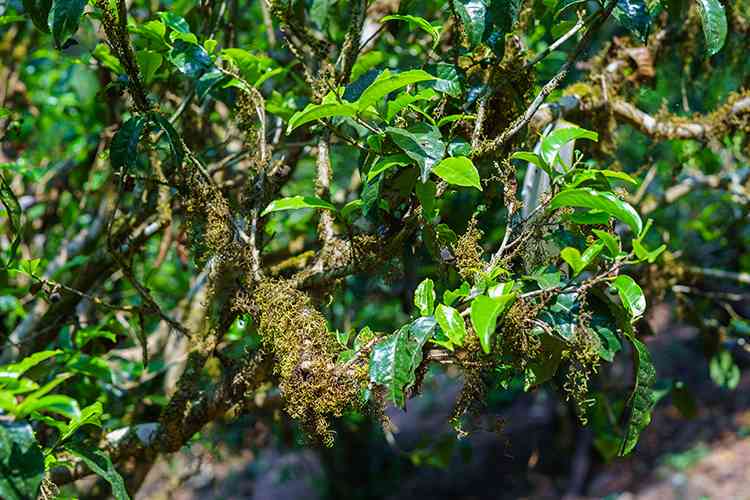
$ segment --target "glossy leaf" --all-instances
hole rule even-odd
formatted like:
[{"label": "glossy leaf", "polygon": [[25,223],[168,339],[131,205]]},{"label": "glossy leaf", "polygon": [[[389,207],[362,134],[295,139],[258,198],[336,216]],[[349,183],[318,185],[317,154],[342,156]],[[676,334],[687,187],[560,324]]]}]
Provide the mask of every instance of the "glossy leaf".
[{"label": "glossy leaf", "polygon": [[37,498],[40,486],[45,472],[44,459],[41,449],[35,438],[33,428],[25,421],[12,422],[5,420],[0,420],[0,498],[8,500],[27,500]]},{"label": "glossy leaf", "polygon": [[123,479],[114,466],[110,458],[104,451],[92,448],[76,443],[68,443],[65,447],[65,449],[80,459],[95,473],[107,481],[110,485],[112,490],[112,494],[116,500],[130,500]]},{"label": "glossy leaf", "polygon": [[625,409],[629,412],[625,434],[618,455],[623,456],[631,452],[637,443],[641,432],[651,422],[651,412],[657,401],[653,388],[656,381],[656,375],[649,351],[645,345],[634,337],[628,337],[633,347],[633,365],[635,376],[635,384]]},{"label": "glossy leaf", "polygon": [[645,312],[646,304],[645,297],[641,288],[630,276],[624,275],[620,275],[612,282],[612,286],[616,289],[624,307],[628,310],[632,318],[638,318]]},{"label": "glossy leaf", "polygon": [[177,39],[174,43],[174,45],[168,57],[178,70],[187,76],[196,79],[213,67],[213,63],[210,57],[203,47],[199,45],[185,41],[181,39]]},{"label": "glossy leaf", "polygon": [[110,158],[113,168],[127,170],[133,168],[137,165],[137,161],[138,145],[148,120],[144,115],[135,115],[123,124],[118,130],[111,141],[110,148]]},{"label": "glossy leaf", "polygon": [[459,346],[463,346],[466,335],[466,330],[464,320],[457,310],[449,306],[439,304],[435,311],[435,317],[440,327],[452,344]]},{"label": "glossy leaf", "polygon": [[633,207],[610,192],[602,192],[587,188],[575,188],[561,191],[550,201],[550,208],[571,207],[581,207],[601,210],[607,213],[628,225],[636,235],[640,234],[643,226],[642,220]]},{"label": "glossy leaf", "polygon": [[52,8],[53,0],[23,0],[24,11],[29,14],[33,23],[37,29],[47,33],[50,33],[49,20],[49,15]]},{"label": "glossy leaf", "polygon": [[404,326],[394,333],[374,345],[371,353],[370,364],[370,381],[384,387],[386,391],[386,399],[399,407],[403,407],[405,403],[405,391],[415,382],[415,371],[422,359],[422,348],[434,331],[436,324],[434,318],[424,317],[416,320],[412,323]]},{"label": "glossy leaf", "polygon": [[578,322],[578,312],[579,306],[576,293],[565,293],[557,295],[554,302],[540,312],[539,319],[543,321],[547,324],[564,340],[569,341],[573,340]]},{"label": "glossy leaf", "polygon": [[436,78],[423,70],[410,70],[395,74],[385,69],[378,77],[367,89],[365,89],[355,104],[359,110],[365,110],[392,92],[412,84],[425,81],[433,80]]},{"label": "glossy leaf", "polygon": [[618,0],[615,8],[612,13],[613,17],[624,27],[637,37],[641,42],[645,42],[647,38],[651,23],[651,18],[646,0]]},{"label": "glossy leaf", "polygon": [[335,206],[328,202],[317,197],[311,196],[298,196],[300,195],[291,197],[274,200],[265,208],[261,214],[261,217],[273,212],[304,208],[313,208],[331,210],[335,210]]},{"label": "glossy leaf", "polygon": [[4,211],[3,218],[0,220],[4,220],[5,234],[10,243],[9,248],[9,255],[7,261],[4,259],[0,260],[0,270],[10,266],[15,260],[18,247],[21,241],[21,220],[22,210],[19,202],[13,190],[2,174],[0,174],[0,203]]},{"label": "glossy leaf", "polygon": [[434,284],[431,279],[427,278],[420,283],[417,288],[414,295],[414,304],[420,312],[421,316],[430,316],[434,309],[434,304],[436,296],[434,289]]},{"label": "glossy leaf", "polygon": [[420,178],[422,182],[426,182],[435,165],[442,160],[445,153],[445,145],[442,140],[441,134],[437,128],[423,123],[420,123],[407,129],[391,127],[387,128],[387,134],[394,142],[401,149],[418,164],[420,171]]},{"label": "glossy leaf", "polygon": [[541,142],[541,149],[540,156],[547,165],[554,166],[557,160],[561,148],[570,142],[580,139],[586,139],[598,141],[598,133],[578,127],[563,127],[554,130],[543,138]]},{"label": "glossy leaf", "polygon": [[103,408],[100,402],[96,402],[91,405],[81,410],[79,415],[71,419],[61,434],[58,442],[64,442],[69,438],[79,429],[85,425],[93,425],[101,428],[101,417],[103,413]]},{"label": "glossy leaf", "polygon": [[295,129],[307,123],[322,119],[343,116],[352,117],[357,114],[357,108],[353,105],[344,102],[340,103],[334,102],[319,104],[310,104],[303,110],[294,114],[289,121],[287,131],[287,135]]},{"label": "glossy leaf", "polygon": [[699,14],[703,28],[706,44],[706,49],[709,56],[716,54],[724,45],[728,30],[725,10],[723,4],[718,0],[696,0]]},{"label": "glossy leaf", "polygon": [[454,2],[454,7],[460,19],[463,26],[463,30],[469,42],[469,47],[474,47],[482,41],[485,29],[485,20],[487,12],[487,0],[458,0]]},{"label": "glossy leaf", "polygon": [[28,356],[16,363],[2,366],[0,366],[0,383],[2,383],[4,379],[17,379],[28,370],[42,362],[63,352],[60,350],[50,350],[46,351],[40,351]]},{"label": "glossy leaf", "polygon": [[491,298],[484,295],[480,295],[473,300],[471,304],[470,317],[473,328],[479,339],[484,353],[490,353],[492,345],[492,337],[494,333],[498,317],[502,315],[512,303],[515,299],[515,295],[507,295],[496,298]]},{"label": "glossy leaf", "polygon": [[432,172],[439,177],[450,184],[455,185],[469,187],[474,187],[481,191],[482,189],[479,174],[476,168],[470,159],[466,157],[454,157],[444,159],[433,168]]},{"label": "glossy leaf", "polygon": [[54,43],[57,48],[61,48],[66,41],[78,30],[80,18],[83,14],[84,8],[86,4],[86,0],[53,0],[48,19],[49,27],[52,34]]}]

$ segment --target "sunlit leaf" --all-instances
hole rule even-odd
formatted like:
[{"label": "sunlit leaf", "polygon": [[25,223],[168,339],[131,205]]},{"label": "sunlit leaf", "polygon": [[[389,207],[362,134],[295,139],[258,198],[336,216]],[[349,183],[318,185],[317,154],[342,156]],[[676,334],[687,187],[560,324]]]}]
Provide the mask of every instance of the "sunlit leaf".
[{"label": "sunlit leaf", "polygon": [[706,42],[706,49],[709,55],[714,55],[723,47],[728,31],[726,14],[724,7],[719,0],[696,0]]},{"label": "sunlit leaf", "polygon": [[439,177],[450,184],[459,186],[474,187],[481,191],[482,189],[479,174],[476,168],[468,157],[453,157],[444,159],[433,168],[432,172]]},{"label": "sunlit leaf", "polygon": [[607,213],[628,225],[636,235],[640,234],[643,226],[642,220],[633,207],[610,192],[602,192],[587,188],[575,188],[561,191],[550,201],[550,208],[571,207],[581,207],[601,210]]},{"label": "sunlit leaf", "polygon": [[645,312],[646,304],[645,297],[641,288],[630,276],[624,275],[620,275],[612,282],[612,286],[616,289],[623,304],[633,318],[638,318]]},{"label": "sunlit leaf", "polygon": [[261,214],[261,217],[273,212],[304,208],[314,208],[330,210],[335,210],[335,206],[329,202],[313,196],[300,196],[296,196],[274,200],[265,208]]},{"label": "sunlit leaf", "polygon": [[471,302],[470,319],[475,332],[479,338],[483,351],[488,354],[491,350],[492,344],[492,337],[494,333],[498,317],[502,315],[512,303],[515,299],[515,295],[509,295],[493,298],[484,295],[480,295]]}]

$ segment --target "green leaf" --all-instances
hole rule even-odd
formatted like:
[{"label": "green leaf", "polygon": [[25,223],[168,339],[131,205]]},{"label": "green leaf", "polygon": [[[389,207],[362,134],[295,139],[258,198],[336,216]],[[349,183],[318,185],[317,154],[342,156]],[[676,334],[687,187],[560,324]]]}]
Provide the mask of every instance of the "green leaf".
[{"label": "green leaf", "polygon": [[7,222],[3,224],[6,229],[5,233],[10,244],[8,260],[0,259],[0,270],[4,269],[10,266],[15,260],[18,247],[21,241],[21,220],[22,210],[19,202],[9,183],[6,180],[4,176],[0,174],[0,202],[4,210],[4,217]]},{"label": "green leaf", "polygon": [[709,366],[711,379],[719,386],[732,390],[738,386],[741,376],[740,370],[733,360],[730,352],[723,350],[712,356]]},{"label": "green leaf", "polygon": [[368,182],[378,175],[396,166],[406,166],[413,162],[406,154],[395,154],[380,158],[369,170],[367,176]]},{"label": "green leaf", "polygon": [[434,284],[431,279],[427,278],[420,283],[417,288],[414,295],[414,305],[419,309],[421,316],[428,316],[432,315],[434,308],[434,304],[436,296],[434,289]]},{"label": "green leaf", "polygon": [[463,92],[462,83],[462,79],[458,69],[453,64],[442,62],[429,65],[425,67],[427,72],[435,76],[435,80],[424,83],[424,86],[433,90],[456,98],[460,98]]},{"label": "green leaf", "polygon": [[393,20],[408,22],[408,23],[421,29],[430,35],[433,40],[433,50],[439,42],[440,36],[440,29],[437,27],[432,25],[425,19],[419,16],[407,15],[389,15],[382,18],[380,21],[382,23]]},{"label": "green leaf", "polygon": [[122,125],[112,139],[110,146],[110,158],[113,168],[128,170],[137,166],[137,149],[141,137],[148,120],[145,116],[139,115],[135,115]]},{"label": "green leaf", "polygon": [[468,282],[462,282],[462,285],[458,289],[452,290],[446,290],[443,295],[443,301],[446,305],[450,306],[454,303],[456,299],[464,297],[468,297],[471,291],[471,287]]},{"label": "green leaf", "polygon": [[109,456],[103,451],[99,450],[76,443],[68,443],[65,447],[65,449],[82,460],[92,471],[110,483],[113,497],[117,500],[130,500],[123,479],[114,466]]},{"label": "green leaf", "polygon": [[407,129],[391,127],[386,129],[388,135],[398,147],[402,149],[406,154],[416,162],[420,170],[420,177],[422,182],[426,182],[430,173],[434,167],[443,157],[445,153],[445,146],[438,128],[423,123],[419,123]]},{"label": "green leaf", "polygon": [[[550,166],[554,166],[557,160],[561,148],[570,142],[579,139],[589,139],[594,141],[598,141],[598,133],[577,127],[565,127],[556,129],[543,138],[541,142],[541,157],[546,164]],[[569,167],[567,164],[565,167]]]},{"label": "green leaf", "polygon": [[543,170],[545,172],[551,177],[555,177],[555,173],[551,170],[549,165],[543,160],[541,156],[531,152],[521,151],[513,153],[510,157],[510,159],[515,159],[527,162],[532,164]]},{"label": "green leaf", "polygon": [[357,109],[354,105],[346,103],[329,102],[320,104],[310,104],[303,110],[296,113],[290,118],[286,134],[290,133],[295,129],[304,124],[321,119],[341,116],[354,117],[357,113]]},{"label": "green leaf", "polygon": [[40,485],[44,475],[44,457],[40,447],[36,440],[31,426],[26,422],[9,422],[5,420],[0,420],[0,497],[7,500],[32,500],[37,498]]},{"label": "green leaf", "polygon": [[624,181],[637,186],[639,182],[625,172],[615,171],[607,169],[588,169],[578,172],[576,172],[572,181],[567,185],[570,187],[576,187],[588,181],[594,180],[602,176],[605,178],[611,178]]},{"label": "green leaf", "polygon": [[719,0],[696,0],[706,42],[706,49],[709,56],[716,54],[724,45],[728,30],[727,25],[727,21],[724,7]]},{"label": "green leaf", "polygon": [[366,88],[355,104],[359,110],[365,110],[390,93],[394,91],[415,83],[432,80],[436,78],[423,70],[411,70],[398,73],[392,73],[388,70],[384,70],[372,84]]},{"label": "green leaf", "polygon": [[471,304],[470,317],[473,328],[479,339],[484,352],[489,354],[492,346],[491,342],[495,329],[498,317],[505,312],[505,311],[515,299],[515,295],[507,295],[496,298],[491,298],[484,295],[480,295],[473,300]]},{"label": "green leaf", "polygon": [[160,113],[154,112],[149,114],[150,119],[160,127],[164,132],[170,147],[170,149],[176,165],[181,165],[184,158],[184,151],[181,138],[174,127],[166,117]]},{"label": "green leaf", "polygon": [[79,330],[75,333],[75,344],[79,349],[85,346],[89,342],[97,338],[105,338],[112,342],[116,342],[116,335],[112,332],[105,329],[100,325],[91,325],[93,326],[86,327]]},{"label": "green leaf", "polygon": [[482,189],[479,174],[476,168],[468,157],[452,157],[443,160],[433,168],[432,172],[450,184],[459,186],[474,187],[481,191]]},{"label": "green leaf", "polygon": [[405,405],[405,390],[415,382],[415,371],[421,362],[422,358],[422,348],[434,331],[436,324],[434,318],[424,317],[416,320],[412,323],[404,326],[394,333],[374,345],[371,354],[369,369],[370,381],[386,388],[386,399],[401,407]]},{"label": "green leaf", "polygon": [[621,343],[617,335],[617,328],[610,316],[599,311],[593,311],[589,322],[589,326],[597,335],[599,339],[599,354],[601,358],[608,362],[612,362],[616,353],[620,351],[622,347]]},{"label": "green leaf", "polygon": [[329,18],[329,12],[331,8],[336,2],[338,0],[313,0],[310,10],[310,18],[317,27],[318,29],[323,30],[327,27]]},{"label": "green leaf", "polygon": [[208,54],[202,46],[180,39],[176,39],[173,47],[169,53],[168,57],[170,61],[177,69],[188,77],[196,79],[213,67],[213,62]]},{"label": "green leaf", "polygon": [[612,286],[616,289],[624,307],[627,309],[633,319],[640,317],[645,312],[646,302],[644,295],[640,287],[630,276],[624,275],[620,275],[612,282]]},{"label": "green leaf", "polygon": [[657,399],[653,389],[656,381],[656,374],[652,363],[650,354],[646,346],[636,338],[629,335],[628,339],[633,347],[633,367],[635,375],[635,384],[626,406],[626,411],[629,411],[625,435],[619,451],[620,457],[630,453],[637,443],[641,432],[651,422],[651,412],[656,403]]},{"label": "green leaf", "polygon": [[652,20],[645,0],[618,0],[617,4],[612,13],[613,16],[619,23],[633,34],[642,42],[646,41]]},{"label": "green leaf", "polygon": [[31,368],[46,360],[64,352],[60,350],[49,350],[47,351],[40,351],[30,355],[16,363],[8,365],[0,366],[0,382],[5,382],[1,379],[17,379],[24,373]]},{"label": "green leaf", "polygon": [[274,68],[275,64],[272,59],[264,55],[257,55],[242,49],[236,48],[228,48],[221,51],[222,58],[230,60],[237,67],[242,78],[250,84],[257,87],[271,76],[268,75],[277,74],[284,69],[280,68]]},{"label": "green leaf", "polygon": [[49,16],[52,6],[52,0],[23,0],[24,9],[30,16],[32,21],[36,28],[46,33],[50,33],[49,22]]},{"label": "green leaf", "polygon": [[435,199],[437,191],[437,187],[435,183],[431,181],[424,183],[418,182],[415,187],[415,192],[422,206],[424,217],[429,220],[433,218],[437,213],[435,203]]},{"label": "green leaf", "polygon": [[189,33],[190,29],[189,25],[183,17],[172,12],[159,12],[158,14],[161,19],[165,25],[169,27],[175,31],[181,33]]},{"label": "green leaf", "polygon": [[604,247],[604,242],[600,241],[597,241],[585,250],[582,255],[576,248],[568,247],[564,248],[560,253],[561,257],[570,265],[573,271],[571,277],[575,277],[592,263]]},{"label": "green leaf", "polygon": [[608,232],[602,230],[596,229],[592,229],[592,232],[602,241],[603,241],[609,253],[612,258],[616,258],[621,255],[621,251],[619,237],[613,235]]},{"label": "green leaf", "polygon": [[539,318],[550,326],[563,340],[570,341],[573,339],[578,322],[578,313],[579,305],[577,302],[577,295],[574,291],[573,293],[558,294],[554,303],[546,308],[539,314]]},{"label": "green leaf", "polygon": [[103,413],[103,408],[100,402],[97,401],[81,410],[79,415],[71,419],[61,434],[59,440],[60,443],[64,442],[74,434],[77,430],[85,425],[93,425],[101,428],[101,417]]},{"label": "green leaf", "polygon": [[301,196],[300,195],[291,197],[274,200],[265,208],[261,214],[263,216],[273,212],[304,208],[314,208],[330,210],[335,210],[335,206],[328,202],[313,196]]},{"label": "green leaf", "polygon": [[50,412],[59,414],[69,418],[73,418],[80,414],[80,410],[76,400],[68,396],[60,394],[52,394],[38,398],[29,396],[17,407],[15,412],[17,417],[24,418],[28,415],[34,412]]},{"label": "green leaf", "polygon": [[559,193],[552,199],[550,204],[551,208],[569,207],[581,207],[601,210],[627,224],[636,235],[640,234],[643,226],[642,220],[633,207],[610,192],[602,192],[587,188],[565,189]]},{"label": "green leaf", "polygon": [[663,244],[657,248],[650,252],[642,243],[640,239],[635,239],[632,243],[633,249],[637,257],[642,261],[646,261],[649,263],[654,263],[655,261],[667,248],[665,244]]},{"label": "green leaf", "polygon": [[463,30],[468,40],[471,49],[482,42],[485,30],[485,19],[487,15],[487,0],[458,0],[454,2],[454,7],[460,19],[463,26]]},{"label": "green leaf", "polygon": [[136,54],[136,56],[141,73],[143,77],[144,84],[149,85],[153,80],[157,72],[163,61],[163,57],[157,52],[149,50],[139,50]]},{"label": "green leaf", "polygon": [[435,311],[435,317],[439,326],[453,345],[463,346],[466,335],[466,330],[464,320],[456,309],[446,305],[439,304]]},{"label": "green leaf", "polygon": [[78,30],[79,22],[84,10],[86,4],[86,0],[54,0],[48,18],[49,27],[51,31],[56,48],[61,48],[66,41]]}]

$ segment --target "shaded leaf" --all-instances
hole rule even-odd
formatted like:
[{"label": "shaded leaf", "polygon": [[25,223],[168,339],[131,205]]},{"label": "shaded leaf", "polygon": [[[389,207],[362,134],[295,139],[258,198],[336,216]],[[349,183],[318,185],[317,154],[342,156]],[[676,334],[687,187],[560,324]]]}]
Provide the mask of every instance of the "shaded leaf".
[{"label": "shaded leaf", "polygon": [[111,141],[110,148],[110,158],[113,168],[127,170],[133,168],[137,165],[137,149],[141,137],[148,120],[144,115],[135,115],[125,122],[118,130]]},{"label": "shaded leaf", "polygon": [[63,44],[78,30],[79,22],[84,10],[86,4],[86,0],[54,0],[52,4],[48,19],[49,27],[51,31],[56,48],[62,48]]},{"label": "shaded leaf", "polygon": [[24,9],[30,16],[32,21],[36,28],[44,32],[48,33],[50,32],[49,21],[49,15],[52,8],[52,0],[23,0]]},{"label": "shaded leaf", "polygon": [[436,324],[434,318],[424,317],[402,327],[394,333],[374,345],[371,353],[369,374],[371,381],[384,387],[386,391],[386,399],[401,407],[405,405],[405,391],[415,380],[415,371],[422,359],[422,348],[434,331]]},{"label": "shaded leaf", "polygon": [[0,174],[0,202],[4,210],[4,218],[7,222],[4,225],[6,229],[5,233],[10,243],[8,261],[0,260],[0,269],[3,269],[11,265],[15,260],[18,247],[21,241],[21,220],[22,210],[20,204],[11,187],[2,174]]},{"label": "shaded leaf", "polygon": [[443,158],[445,151],[445,145],[442,140],[441,134],[437,128],[423,123],[419,123],[407,129],[389,127],[386,129],[388,135],[398,147],[402,149],[409,157],[416,161],[420,170],[420,177],[422,182],[426,182],[430,173],[436,164]]},{"label": "shaded leaf", "polygon": [[625,433],[619,452],[620,457],[630,453],[637,443],[641,432],[651,422],[651,412],[657,401],[653,388],[656,382],[656,374],[652,363],[650,354],[646,346],[636,338],[629,335],[628,339],[633,347],[633,367],[635,375],[635,385],[626,405],[626,409],[629,413]]},{"label": "shaded leaf", "polygon": [[380,21],[382,23],[393,20],[406,22],[421,29],[430,35],[433,40],[433,50],[439,42],[440,36],[440,31],[439,27],[434,26],[425,19],[419,16],[409,15],[389,15],[382,18]]},{"label": "shaded leaf", "polygon": [[0,497],[7,500],[29,500],[37,498],[40,485],[45,471],[43,454],[36,440],[31,426],[26,422],[9,422],[5,420],[0,420]]},{"label": "shaded leaf", "polygon": [[395,154],[380,158],[369,170],[367,176],[368,181],[371,180],[378,175],[396,166],[404,166],[409,164],[412,162],[408,156],[404,154]]},{"label": "shaded leaf", "polygon": [[68,443],[65,447],[65,449],[82,460],[92,471],[107,481],[111,485],[112,493],[116,500],[130,500],[123,479],[114,466],[109,456],[103,451],[87,447],[77,443]]},{"label": "shaded leaf", "polygon": [[648,7],[645,0],[618,0],[615,8],[612,13],[613,17],[624,27],[637,37],[641,42],[645,42],[647,38],[651,23],[651,18]]}]

